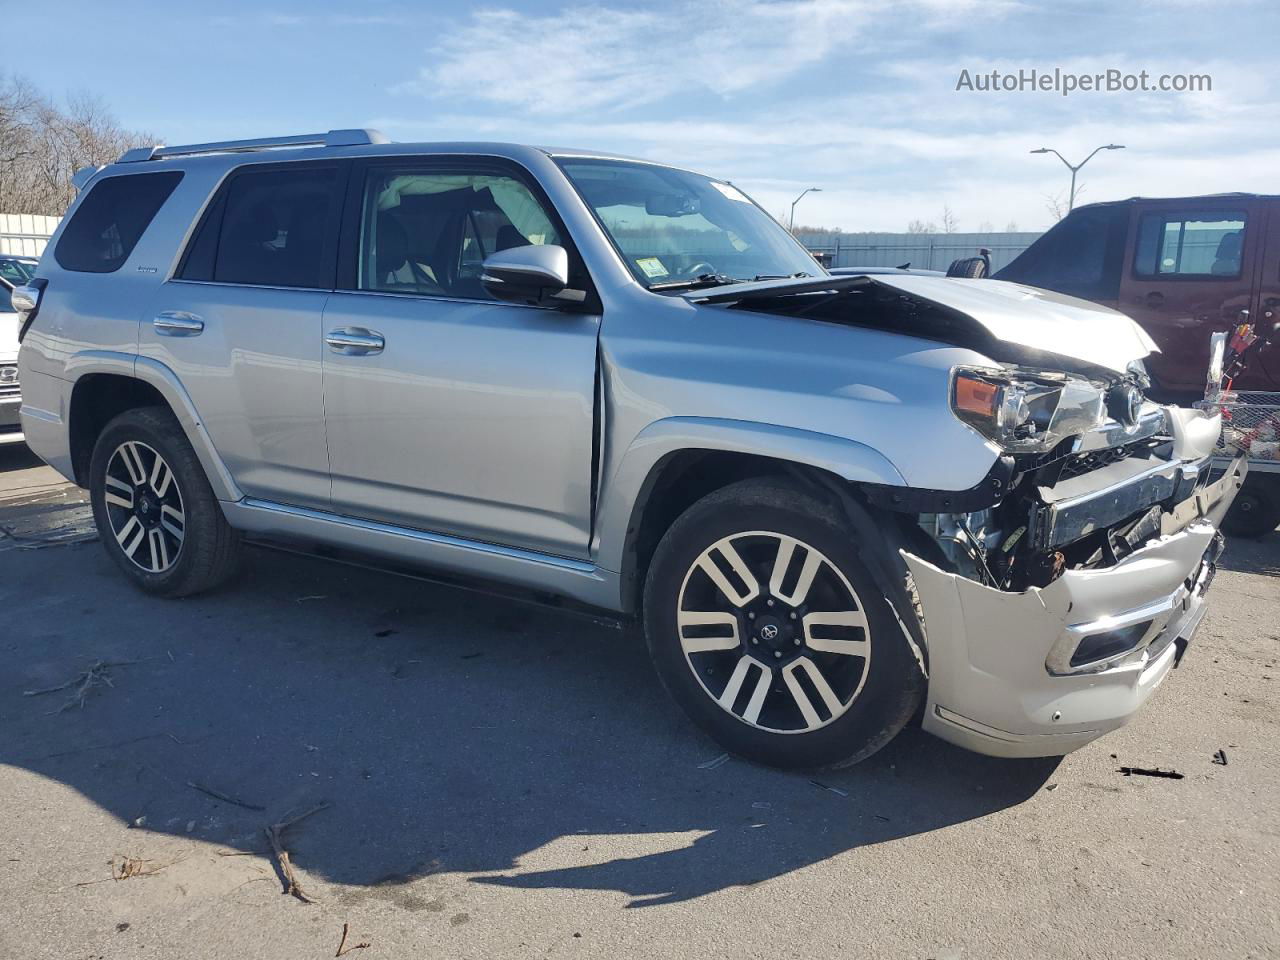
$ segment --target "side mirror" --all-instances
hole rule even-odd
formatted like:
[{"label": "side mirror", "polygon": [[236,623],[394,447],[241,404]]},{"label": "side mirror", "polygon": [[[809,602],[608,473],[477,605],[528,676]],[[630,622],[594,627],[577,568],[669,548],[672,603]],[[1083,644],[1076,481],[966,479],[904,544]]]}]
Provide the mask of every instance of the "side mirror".
[{"label": "side mirror", "polygon": [[568,285],[568,255],[563,247],[556,245],[524,245],[493,253],[483,262],[481,279],[485,290],[495,298],[507,302],[540,306],[548,299],[562,292]]}]

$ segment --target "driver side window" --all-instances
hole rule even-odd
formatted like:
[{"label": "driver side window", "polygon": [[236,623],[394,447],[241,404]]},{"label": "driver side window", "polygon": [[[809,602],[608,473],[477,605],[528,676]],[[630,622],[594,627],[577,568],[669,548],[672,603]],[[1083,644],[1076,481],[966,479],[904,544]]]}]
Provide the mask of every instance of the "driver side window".
[{"label": "driver side window", "polygon": [[521,182],[506,175],[407,165],[369,169],[364,186],[358,281],[360,290],[473,299],[491,299],[481,284],[482,262],[495,252],[522,245],[563,243],[543,206]]}]

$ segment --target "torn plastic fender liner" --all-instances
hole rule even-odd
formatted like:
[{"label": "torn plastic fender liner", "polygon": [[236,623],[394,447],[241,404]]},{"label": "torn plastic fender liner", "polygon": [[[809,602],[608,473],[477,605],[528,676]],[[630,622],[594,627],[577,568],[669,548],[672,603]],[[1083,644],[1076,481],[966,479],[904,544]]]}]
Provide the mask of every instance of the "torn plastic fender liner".
[{"label": "torn plastic fender liner", "polygon": [[[1181,532],[1160,538],[1108,569],[1069,571],[1049,586],[1016,593],[1000,591],[945,571],[904,550],[903,556],[919,592],[929,644],[930,680],[925,725],[930,731],[979,751],[1028,756],[1063,754],[1126,722],[1172,666],[1172,646],[1149,661],[1142,656],[1100,672],[1052,676],[1045,665],[1048,655],[1070,626],[1104,621],[1180,595],[1185,580],[1195,572],[1218,535],[1213,524],[1200,519]],[[1180,625],[1171,619],[1169,630]]]}]

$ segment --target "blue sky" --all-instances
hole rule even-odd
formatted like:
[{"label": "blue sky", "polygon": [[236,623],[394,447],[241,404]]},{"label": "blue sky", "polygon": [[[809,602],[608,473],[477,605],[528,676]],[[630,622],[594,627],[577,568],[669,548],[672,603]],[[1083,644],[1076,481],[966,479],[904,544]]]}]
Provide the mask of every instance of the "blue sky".
[{"label": "blue sky", "polygon": [[[674,162],[734,181],[780,216],[800,189],[819,186],[798,208],[797,221],[854,230],[902,230],[911,219],[939,221],[945,203],[963,229],[1041,229],[1051,221],[1045,197],[1065,194],[1069,174],[1054,157],[1028,155],[1029,149],[1048,144],[1076,161],[1098,144],[1118,141],[1128,149],[1099,155],[1082,174],[1081,202],[1138,194],[1171,195],[1239,190],[1280,192],[1276,51],[1280,5],[1267,2],[952,0],[810,0],[464,4],[398,0],[184,3],[149,0],[25,0],[5,3],[5,71],[26,76],[51,94],[92,91],[107,103],[121,122],[173,143],[373,125],[398,140],[487,139],[592,147]],[[1075,72],[1208,73],[1214,89],[1202,93],[957,92],[960,71],[1056,69]]]}]

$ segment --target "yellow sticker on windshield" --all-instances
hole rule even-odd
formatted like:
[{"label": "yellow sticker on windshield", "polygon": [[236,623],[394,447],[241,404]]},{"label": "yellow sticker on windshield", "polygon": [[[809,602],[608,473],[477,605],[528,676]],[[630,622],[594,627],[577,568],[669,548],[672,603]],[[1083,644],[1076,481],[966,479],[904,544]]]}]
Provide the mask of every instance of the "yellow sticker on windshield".
[{"label": "yellow sticker on windshield", "polygon": [[650,257],[646,258],[638,258],[636,261],[637,265],[645,274],[648,278],[655,278],[668,276],[669,272],[657,257]]}]

